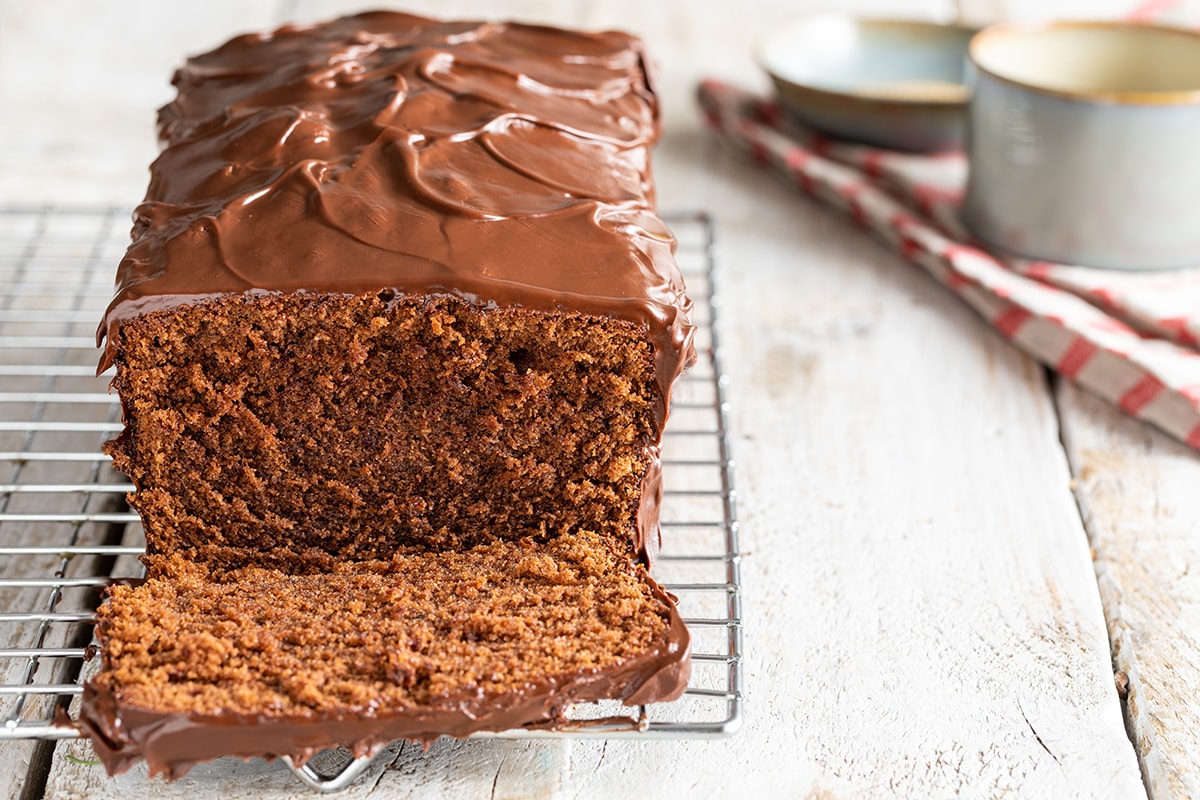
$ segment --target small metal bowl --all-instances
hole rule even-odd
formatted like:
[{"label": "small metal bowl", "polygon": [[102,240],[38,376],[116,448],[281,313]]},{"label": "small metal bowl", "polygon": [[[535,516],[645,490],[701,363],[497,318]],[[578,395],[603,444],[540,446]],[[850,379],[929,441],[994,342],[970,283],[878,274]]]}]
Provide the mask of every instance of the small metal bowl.
[{"label": "small metal bowl", "polygon": [[1200,31],[1127,22],[1059,21],[997,24],[974,37],[969,48],[973,90],[968,115],[970,168],[962,220],[976,239],[1027,258],[1107,268],[1141,270],[1200,266],[1200,164],[1196,157],[1200,134]]},{"label": "small metal bowl", "polygon": [[758,64],[771,76],[784,109],[805,124],[833,136],[894,149],[928,152],[961,148],[963,143],[965,114],[969,92],[965,83],[966,49],[975,28],[908,20],[859,18],[839,13],[823,13],[800,18],[760,40],[757,51]]}]

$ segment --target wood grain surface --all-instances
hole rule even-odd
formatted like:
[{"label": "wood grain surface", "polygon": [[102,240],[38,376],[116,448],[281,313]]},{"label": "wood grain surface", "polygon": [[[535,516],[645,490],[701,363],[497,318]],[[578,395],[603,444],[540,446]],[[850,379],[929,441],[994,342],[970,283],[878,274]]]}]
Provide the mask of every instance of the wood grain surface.
[{"label": "wood grain surface", "polygon": [[1067,383],[1057,392],[1064,419],[1064,439],[1076,479],[1076,492],[1092,545],[1116,666],[1128,694],[1127,717],[1152,798],[1186,798],[1200,796],[1200,703],[1196,702],[1200,678],[1200,519],[1200,466],[1195,453],[1156,431],[1132,421]]}]

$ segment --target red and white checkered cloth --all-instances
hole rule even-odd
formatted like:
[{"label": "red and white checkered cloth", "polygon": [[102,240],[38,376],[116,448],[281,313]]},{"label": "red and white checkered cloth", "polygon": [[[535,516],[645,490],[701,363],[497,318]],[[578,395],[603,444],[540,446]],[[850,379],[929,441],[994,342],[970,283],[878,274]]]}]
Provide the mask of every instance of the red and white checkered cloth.
[{"label": "red and white checkered cloth", "polygon": [[787,121],[776,103],[711,79],[699,86],[698,100],[712,129],[759,164],[774,169],[815,199],[844,213],[934,276],[979,312],[1002,335],[1042,363],[1136,417],[1151,423],[1191,446],[1200,449],[1200,269],[1142,272],[1123,272],[998,256],[975,244],[959,223],[958,210],[967,171],[963,154],[914,155],[830,140]]}]

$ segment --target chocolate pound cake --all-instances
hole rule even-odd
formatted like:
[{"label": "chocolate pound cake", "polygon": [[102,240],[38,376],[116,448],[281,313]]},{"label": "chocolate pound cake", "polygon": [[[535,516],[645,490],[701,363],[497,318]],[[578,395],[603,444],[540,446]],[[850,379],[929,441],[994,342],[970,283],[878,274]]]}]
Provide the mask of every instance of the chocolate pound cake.
[{"label": "chocolate pound cake", "polygon": [[671,600],[647,573],[659,542],[660,442],[672,385],[693,357],[689,311],[669,232],[654,213],[648,151],[658,133],[658,111],[639,42],[620,33],[586,34],[526,25],[436,21],[395,13],[374,13],[236,39],[191,61],[176,74],[177,99],[160,111],[160,154],[99,334],[124,408],[125,429],[107,450],[132,480],[147,539],[147,582],[113,589],[97,624],[103,669],[85,688],[81,723],[111,773],[144,758],[153,772],[178,777],[196,762],[224,755],[306,758],[336,744],[367,754],[390,741],[555,724],[570,703],[609,698],[636,704],[679,697],[688,677],[688,635]]}]

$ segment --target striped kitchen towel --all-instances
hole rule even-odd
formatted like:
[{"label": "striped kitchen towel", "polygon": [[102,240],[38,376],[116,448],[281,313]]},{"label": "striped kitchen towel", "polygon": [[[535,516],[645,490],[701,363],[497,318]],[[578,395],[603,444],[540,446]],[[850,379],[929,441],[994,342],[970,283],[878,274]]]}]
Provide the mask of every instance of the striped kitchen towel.
[{"label": "striped kitchen towel", "polygon": [[759,164],[775,170],[817,200],[844,213],[930,273],[978,311],[1001,335],[1057,372],[1136,417],[1153,424],[1192,447],[1200,449],[1200,269],[1145,272],[1123,272],[999,256],[976,245],[962,227],[957,214],[967,171],[962,153],[908,154],[831,140],[789,122],[774,101],[710,79],[699,86],[698,99],[711,128]]}]

